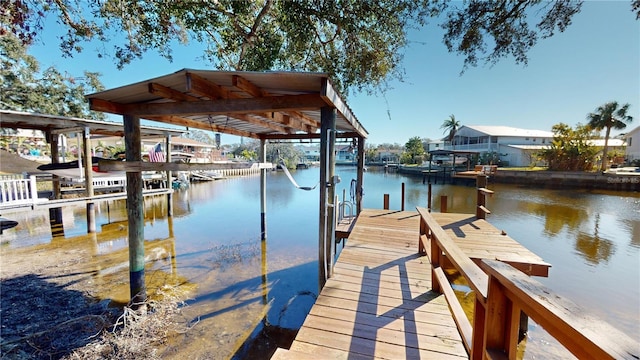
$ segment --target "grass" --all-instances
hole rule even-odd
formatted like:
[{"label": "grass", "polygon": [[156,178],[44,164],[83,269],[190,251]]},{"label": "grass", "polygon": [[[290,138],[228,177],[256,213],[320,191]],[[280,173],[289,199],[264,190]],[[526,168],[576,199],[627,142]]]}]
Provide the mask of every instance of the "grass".
[{"label": "grass", "polygon": [[530,166],[526,167],[500,167],[499,170],[518,171],[544,171],[549,169],[547,167],[535,166],[533,167]]}]

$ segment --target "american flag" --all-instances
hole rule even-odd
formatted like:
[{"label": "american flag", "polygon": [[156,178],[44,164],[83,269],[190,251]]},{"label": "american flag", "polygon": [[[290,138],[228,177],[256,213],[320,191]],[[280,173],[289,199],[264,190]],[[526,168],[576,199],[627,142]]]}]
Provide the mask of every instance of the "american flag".
[{"label": "american flag", "polygon": [[149,161],[152,162],[165,162],[165,156],[162,150],[162,145],[158,142],[156,145],[152,147],[149,151]]}]

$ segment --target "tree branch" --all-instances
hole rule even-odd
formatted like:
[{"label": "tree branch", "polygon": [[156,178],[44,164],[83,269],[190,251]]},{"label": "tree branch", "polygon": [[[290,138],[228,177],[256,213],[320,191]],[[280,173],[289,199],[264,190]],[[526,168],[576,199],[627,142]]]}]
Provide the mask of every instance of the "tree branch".
[{"label": "tree branch", "polygon": [[237,68],[241,68],[243,59],[248,47],[252,45],[256,36],[262,25],[263,20],[270,10],[273,4],[273,0],[267,0],[255,20],[250,32],[246,35],[242,45],[237,64]]}]

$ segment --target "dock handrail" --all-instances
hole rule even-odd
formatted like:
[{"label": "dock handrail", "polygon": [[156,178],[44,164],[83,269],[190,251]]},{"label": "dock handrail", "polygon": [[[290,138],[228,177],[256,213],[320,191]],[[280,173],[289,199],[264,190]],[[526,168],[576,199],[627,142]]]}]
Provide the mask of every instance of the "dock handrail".
[{"label": "dock handrail", "polygon": [[0,206],[4,207],[8,206],[23,205],[35,204],[39,202],[45,201],[48,199],[39,199],[36,182],[36,176],[31,175],[27,178],[9,178],[0,180]]},{"label": "dock handrail", "polygon": [[[426,208],[417,207],[420,217],[419,253],[430,257],[432,268],[432,290],[444,293],[471,359],[515,359],[519,336],[521,311],[523,312],[555,338],[572,353],[580,359],[640,359],[640,344],[604,321],[585,315],[585,311],[571,301],[560,296],[512,266],[496,260],[482,260],[479,266],[465,254],[435,220]],[[467,281],[476,296],[473,324],[466,317],[443,271],[444,256]]]}]

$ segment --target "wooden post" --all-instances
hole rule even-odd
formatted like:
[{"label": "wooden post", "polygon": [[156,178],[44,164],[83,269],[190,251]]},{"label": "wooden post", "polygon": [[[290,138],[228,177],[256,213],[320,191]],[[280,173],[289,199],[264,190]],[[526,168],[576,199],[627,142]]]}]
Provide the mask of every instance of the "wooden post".
[{"label": "wooden post", "polygon": [[[170,164],[172,160],[171,155],[171,146],[172,148],[171,140],[171,136],[168,132],[165,135],[166,162]],[[172,218],[173,214],[172,197],[172,192],[167,192],[167,216]],[[166,185],[167,189],[172,189],[172,171],[166,171]]]},{"label": "wooden post", "polygon": [[[90,131],[89,127],[85,127],[82,133],[83,141],[85,165],[84,169],[85,185],[85,192],[87,197],[91,199],[94,195],[93,178],[93,170],[92,155],[90,139]],[[88,233],[92,233],[96,232],[95,213],[95,205],[90,199],[86,204],[87,230]]]},{"label": "wooden post", "polygon": [[331,276],[333,260],[331,255],[335,236],[335,224],[334,217],[335,211],[333,202],[335,198],[335,131],[336,109],[328,107],[321,107],[321,132],[320,155],[320,194],[319,229],[319,291],[321,291],[325,283],[327,278]]},{"label": "wooden post", "polygon": [[[434,292],[441,293],[442,291],[441,286],[436,276],[435,269],[439,267],[441,263],[442,255],[442,251],[439,246],[437,241],[433,234],[431,234],[430,245],[430,249],[427,251],[430,251],[431,271],[431,277],[432,289]],[[428,225],[425,233],[429,234],[430,230]]]},{"label": "wooden post", "polygon": [[[267,261],[267,234],[266,211],[266,186],[267,168],[260,168],[260,210],[261,232],[261,269],[262,291],[262,295],[263,305],[267,306],[268,302],[268,280],[267,276],[268,272]],[[260,145],[258,154],[260,163],[266,163],[267,148],[266,150],[267,141],[261,137],[260,141]],[[268,312],[266,312],[263,321],[268,324]]]},{"label": "wooden post", "polygon": [[476,217],[479,219],[486,219],[486,214],[484,210],[483,210],[486,204],[486,196],[483,191],[479,190],[482,188],[486,188],[487,184],[487,176],[484,174],[478,174],[476,180],[477,196]]},{"label": "wooden post", "polygon": [[336,118],[336,108],[324,107],[320,111],[325,114],[320,117],[324,120],[328,120],[330,128],[329,134],[328,155],[328,176],[329,184],[327,190],[327,199],[328,203],[327,210],[327,229],[326,234],[328,238],[325,244],[325,252],[328,256],[327,263],[327,278],[333,277],[334,250],[336,221],[335,220],[336,208],[338,204],[336,202],[336,187],[339,180],[336,176],[335,169],[335,164]]},{"label": "wooden post", "polygon": [[365,142],[365,137],[357,137],[358,145],[358,165],[357,176],[356,193],[355,197],[356,201],[356,216],[359,215],[362,210],[362,199],[364,175],[364,169],[366,161]]},{"label": "wooden post", "polygon": [[[47,134],[51,148],[51,155],[52,163],[55,164],[59,163],[59,134],[48,131]],[[55,199],[61,199],[60,179],[57,175],[52,175],[53,197]]]},{"label": "wooden post", "polygon": [[405,209],[405,185],[404,181],[401,185],[401,211],[404,211]]},{"label": "wooden post", "polygon": [[447,206],[448,198],[446,195],[442,195],[440,199],[440,212],[442,213],[446,213],[447,211]]},{"label": "wooden post", "polygon": [[[261,241],[265,242],[267,238],[266,213],[266,181],[267,169],[263,168],[260,171],[260,194],[261,232]],[[259,160],[262,164],[266,162],[266,139],[260,139]]]},{"label": "wooden post", "polygon": [[427,208],[429,212],[431,211],[432,203],[432,185],[429,181],[428,186],[428,193]]},{"label": "wooden post", "polygon": [[50,208],[49,213],[51,233],[52,237],[57,237],[65,235],[64,230],[63,218],[62,213],[62,207],[57,207],[55,208]]},{"label": "wooden post", "polygon": [[[142,304],[147,300],[145,279],[144,242],[144,217],[143,194],[143,184],[141,172],[126,172],[128,230],[129,250],[130,292],[131,302],[134,306]],[[123,118],[125,136],[126,156],[126,161],[141,161],[141,155],[140,118],[136,116],[124,115]]]},{"label": "wooden post", "polygon": [[167,218],[168,229],[168,233],[171,243],[171,270],[172,268],[171,274],[176,275],[177,275],[177,264],[176,241],[173,226],[173,220],[172,216]]},{"label": "wooden post", "polygon": [[476,294],[473,318],[472,345],[471,343],[470,358],[472,360],[480,360],[484,359],[484,338],[486,326],[486,312],[485,305],[480,294]]},{"label": "wooden post", "polygon": [[383,209],[388,210],[389,208],[389,194],[384,194],[383,197]]},{"label": "wooden post", "polygon": [[421,239],[422,235],[429,236],[428,233],[428,229],[426,223],[422,217],[420,217],[420,222],[418,248],[418,254],[422,255],[426,255],[426,250],[424,245]]}]

